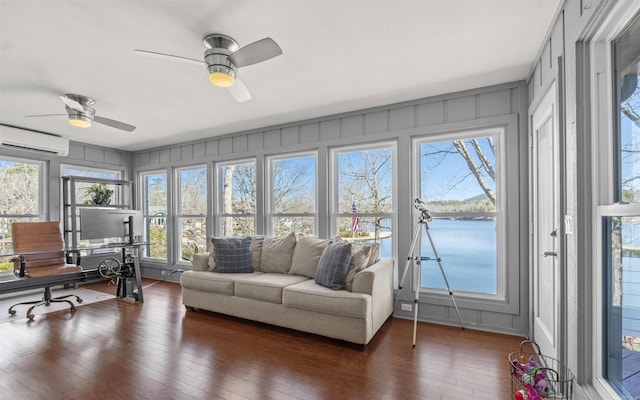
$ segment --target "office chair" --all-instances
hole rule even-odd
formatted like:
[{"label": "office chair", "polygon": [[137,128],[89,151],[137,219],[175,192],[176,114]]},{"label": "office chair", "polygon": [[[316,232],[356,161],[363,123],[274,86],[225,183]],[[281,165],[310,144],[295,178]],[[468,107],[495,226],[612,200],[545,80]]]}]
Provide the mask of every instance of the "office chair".
[{"label": "office chair", "polygon": [[66,299],[70,297],[76,297],[76,302],[81,303],[82,299],[75,295],[69,295],[52,298],[51,287],[54,282],[48,284],[47,277],[61,276],[82,271],[82,267],[77,264],[67,264],[62,234],[60,229],[59,222],[29,222],[25,223],[12,223],[12,235],[13,251],[18,257],[14,258],[14,274],[18,277],[24,279],[34,279],[43,278],[44,294],[42,300],[17,303],[9,308],[9,314],[13,316],[17,313],[13,308],[19,305],[32,305],[27,311],[27,317],[30,321],[34,319],[33,309],[41,305],[49,306],[53,302],[67,302],[70,306],[70,312],[75,312],[76,308],[72,301]]}]

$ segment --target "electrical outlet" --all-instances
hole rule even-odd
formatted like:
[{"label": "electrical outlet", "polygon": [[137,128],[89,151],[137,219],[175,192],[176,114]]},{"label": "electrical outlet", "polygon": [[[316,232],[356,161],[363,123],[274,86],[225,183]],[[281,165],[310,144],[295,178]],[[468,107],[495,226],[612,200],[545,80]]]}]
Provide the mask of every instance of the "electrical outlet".
[{"label": "electrical outlet", "polygon": [[404,311],[412,311],[412,304],[402,303],[401,304],[401,310]]}]

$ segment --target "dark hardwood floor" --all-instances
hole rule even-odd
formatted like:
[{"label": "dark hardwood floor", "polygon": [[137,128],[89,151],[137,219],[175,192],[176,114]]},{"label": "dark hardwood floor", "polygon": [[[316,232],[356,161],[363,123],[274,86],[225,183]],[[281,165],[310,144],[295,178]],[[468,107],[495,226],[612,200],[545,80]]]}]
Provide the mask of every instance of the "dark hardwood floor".
[{"label": "dark hardwood floor", "polygon": [[[364,351],[340,341],[206,312],[186,311],[180,300],[180,286],[174,283],[144,280],[145,304],[137,304],[131,299],[115,299],[81,306],[73,316],[66,311],[37,315],[31,324],[24,317],[0,326],[0,399],[348,399],[512,399],[507,354],[518,349],[522,338],[424,323],[418,325],[417,347],[412,347],[412,320],[389,319]],[[95,283],[84,287],[115,293],[115,287]]]}]

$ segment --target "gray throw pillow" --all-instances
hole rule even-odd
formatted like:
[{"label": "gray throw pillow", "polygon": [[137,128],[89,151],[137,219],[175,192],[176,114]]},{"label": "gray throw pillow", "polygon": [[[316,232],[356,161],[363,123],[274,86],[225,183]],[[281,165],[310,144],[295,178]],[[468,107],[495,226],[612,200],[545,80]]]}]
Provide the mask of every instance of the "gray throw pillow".
[{"label": "gray throw pillow", "polygon": [[246,237],[244,238],[213,238],[212,241],[215,254],[216,272],[225,273],[249,273],[253,272],[253,265],[251,249],[252,237]]},{"label": "gray throw pillow", "polygon": [[321,256],[315,276],[315,282],[318,284],[334,290],[339,290],[344,287],[351,259],[351,243],[347,242],[330,243]]},{"label": "gray throw pillow", "polygon": [[297,240],[294,232],[292,232],[284,238],[277,239],[271,238],[265,238],[263,242],[260,266],[260,271],[268,273],[288,273],[291,267],[293,254]]},{"label": "gray throw pillow", "polygon": [[311,237],[303,237],[298,240],[293,253],[291,269],[289,270],[289,274],[301,275],[310,278],[314,278],[319,261],[323,253],[330,241],[325,239],[319,239]]}]

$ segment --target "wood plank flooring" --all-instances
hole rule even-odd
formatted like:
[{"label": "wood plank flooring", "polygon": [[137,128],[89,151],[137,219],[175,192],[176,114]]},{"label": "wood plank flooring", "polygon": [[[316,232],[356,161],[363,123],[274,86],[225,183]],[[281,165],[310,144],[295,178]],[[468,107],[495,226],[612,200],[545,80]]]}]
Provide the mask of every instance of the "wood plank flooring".
[{"label": "wood plank flooring", "polygon": [[[180,286],[174,283],[144,280],[145,304],[137,304],[131,299],[114,299],[79,307],[74,316],[65,311],[36,316],[31,324],[24,318],[0,326],[0,399],[331,399],[512,399],[507,355],[518,348],[522,338],[424,323],[419,323],[416,348],[412,347],[412,320],[389,319],[364,351],[340,341],[206,312],[186,311],[180,300]],[[115,293],[115,287],[98,284],[84,287]]]}]

